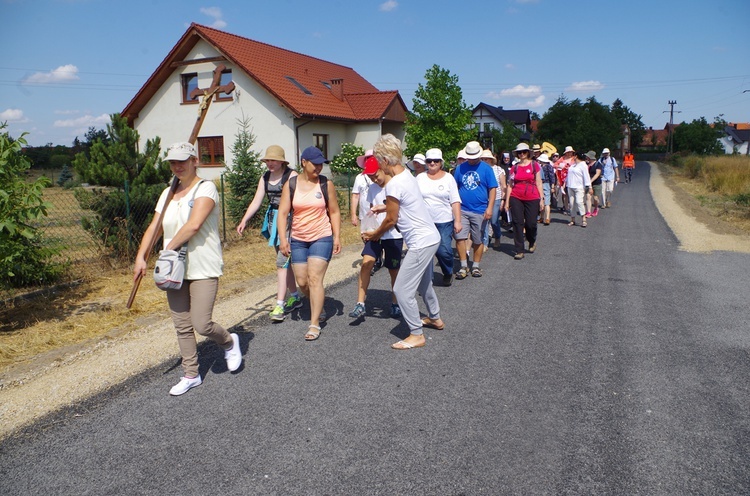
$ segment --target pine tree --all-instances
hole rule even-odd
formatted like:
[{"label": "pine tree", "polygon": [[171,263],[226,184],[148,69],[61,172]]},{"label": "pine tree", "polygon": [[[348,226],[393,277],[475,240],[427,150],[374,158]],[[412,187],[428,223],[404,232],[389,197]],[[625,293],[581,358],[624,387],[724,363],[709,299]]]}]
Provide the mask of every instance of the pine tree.
[{"label": "pine tree", "polygon": [[[239,223],[252,200],[257,189],[258,182],[265,171],[265,166],[260,160],[260,153],[250,150],[257,140],[250,130],[249,118],[244,117],[237,120],[239,128],[231,149],[234,157],[234,161],[229,171],[224,174],[230,190],[226,203],[228,214],[233,224]],[[248,227],[260,227],[262,216],[255,216],[248,222]],[[260,210],[264,211],[265,205]]]}]

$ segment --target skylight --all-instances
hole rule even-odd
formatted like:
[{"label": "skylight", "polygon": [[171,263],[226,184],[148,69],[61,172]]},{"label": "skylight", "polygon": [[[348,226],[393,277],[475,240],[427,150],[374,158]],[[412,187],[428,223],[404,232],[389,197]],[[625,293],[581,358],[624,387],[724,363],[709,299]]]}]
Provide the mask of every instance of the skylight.
[{"label": "skylight", "polygon": [[312,95],[312,92],[311,92],[305,87],[291,76],[286,76],[284,77],[288,80],[304,93],[308,95]]}]

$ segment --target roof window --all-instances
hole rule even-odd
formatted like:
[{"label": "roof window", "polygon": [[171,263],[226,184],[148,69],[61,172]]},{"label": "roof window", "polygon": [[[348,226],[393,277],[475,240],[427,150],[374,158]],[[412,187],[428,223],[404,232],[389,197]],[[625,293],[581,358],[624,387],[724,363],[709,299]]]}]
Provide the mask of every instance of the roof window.
[{"label": "roof window", "polygon": [[284,77],[288,80],[304,93],[308,95],[312,95],[312,92],[311,92],[305,87],[300,83],[292,77],[288,76]]}]

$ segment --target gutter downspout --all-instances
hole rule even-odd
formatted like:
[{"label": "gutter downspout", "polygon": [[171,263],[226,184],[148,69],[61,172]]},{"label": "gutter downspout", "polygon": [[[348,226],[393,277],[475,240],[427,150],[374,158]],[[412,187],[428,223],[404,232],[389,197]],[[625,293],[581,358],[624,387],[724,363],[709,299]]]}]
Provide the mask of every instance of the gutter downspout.
[{"label": "gutter downspout", "polygon": [[296,165],[300,165],[300,156],[299,133],[299,128],[300,128],[314,121],[316,119],[313,117],[312,119],[297,126],[295,126],[295,149],[296,161]]}]

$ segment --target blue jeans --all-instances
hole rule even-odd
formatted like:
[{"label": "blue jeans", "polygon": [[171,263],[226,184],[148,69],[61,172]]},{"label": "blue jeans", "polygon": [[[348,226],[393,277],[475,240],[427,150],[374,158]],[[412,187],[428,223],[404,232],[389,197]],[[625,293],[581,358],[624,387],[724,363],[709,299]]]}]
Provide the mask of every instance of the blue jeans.
[{"label": "blue jeans", "polygon": [[500,222],[501,224],[500,211],[500,206],[503,200],[496,200],[494,204],[491,218],[489,224],[485,229],[483,237],[483,244],[489,246],[489,241],[490,235],[489,230],[490,226],[492,230],[492,235],[493,239],[501,239],[501,229]]},{"label": "blue jeans", "polygon": [[291,239],[291,258],[292,264],[306,264],[309,257],[322,259],[328,262],[331,260],[333,247],[333,236],[327,236],[317,240],[309,242],[293,239]]},{"label": "blue jeans", "polygon": [[454,229],[454,222],[436,223],[435,225],[440,235],[441,239],[437,249],[436,255],[439,265],[444,276],[447,276],[453,274],[453,266],[454,258],[452,246],[452,242]]}]

